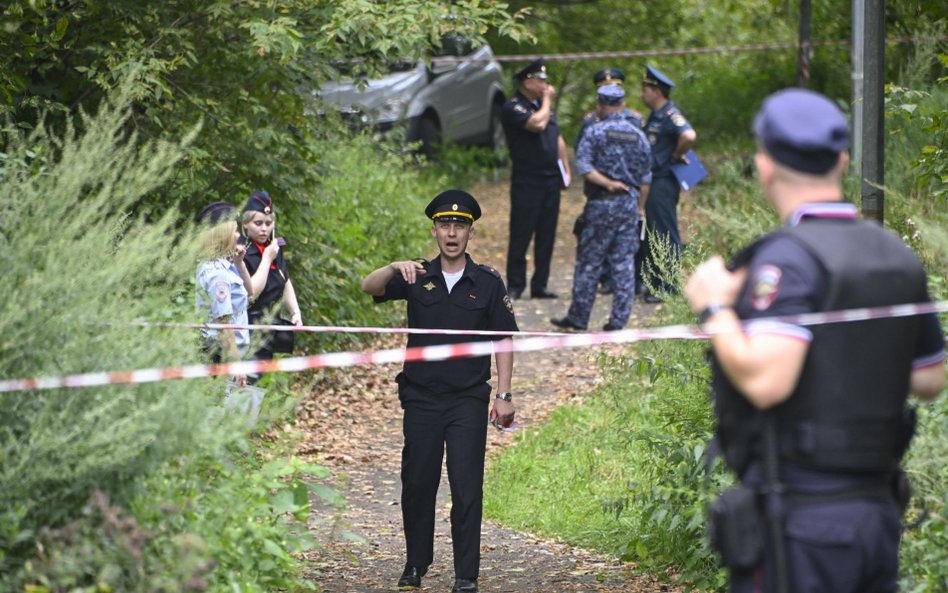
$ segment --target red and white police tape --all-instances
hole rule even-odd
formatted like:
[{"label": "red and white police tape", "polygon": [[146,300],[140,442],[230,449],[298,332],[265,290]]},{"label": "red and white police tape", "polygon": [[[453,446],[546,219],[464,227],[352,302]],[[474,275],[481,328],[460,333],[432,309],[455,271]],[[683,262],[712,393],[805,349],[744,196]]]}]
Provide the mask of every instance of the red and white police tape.
[{"label": "red and white police tape", "polygon": [[[246,361],[223,364],[144,369],[130,371],[85,373],[56,377],[38,377],[0,381],[0,394],[5,392],[100,386],[118,384],[136,384],[170,380],[270,372],[274,371],[295,372],[319,368],[415,361],[433,361],[489,355],[495,352],[522,352],[613,343],[625,343],[656,339],[706,339],[716,332],[712,323],[700,328],[693,325],[677,325],[646,329],[629,329],[611,332],[570,334],[533,332],[532,337],[499,342],[494,340],[424,347],[388,349],[371,352],[339,352],[262,361]],[[863,308],[788,316],[754,319],[755,324],[765,322],[786,323],[804,326],[910,316],[948,311],[948,301],[869,308]],[[523,336],[526,332],[515,333],[450,330],[407,330],[403,328],[355,328],[309,326],[295,331],[313,331],[393,333],[425,333],[497,336]],[[185,327],[210,327],[289,330],[290,326],[278,326],[207,324],[176,324]],[[149,326],[176,325],[153,323]]]},{"label": "red and white police tape", "polygon": [[[475,61],[519,62],[532,61],[542,57],[546,62],[591,59],[656,57],[667,56],[749,52],[799,49],[799,41],[782,42],[728,46],[685,48],[597,51],[539,54],[515,54],[486,56],[482,58],[473,58],[469,56],[439,56],[431,59],[433,63],[451,63]],[[848,39],[842,40],[811,40],[808,45],[812,47],[849,47],[852,42]],[[910,44],[915,42],[915,38],[907,36],[887,37],[886,44]],[[940,41],[946,41],[943,36]]]}]

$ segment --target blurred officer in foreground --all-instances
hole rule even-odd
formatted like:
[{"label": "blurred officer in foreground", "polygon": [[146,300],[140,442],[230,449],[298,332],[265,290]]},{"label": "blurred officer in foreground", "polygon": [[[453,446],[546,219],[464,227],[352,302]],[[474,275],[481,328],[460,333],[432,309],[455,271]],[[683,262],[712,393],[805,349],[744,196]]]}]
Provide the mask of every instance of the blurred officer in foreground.
[{"label": "blurred officer in foreground", "polygon": [[511,197],[507,276],[511,297],[518,300],[526,287],[526,253],[532,238],[534,242],[534,272],[530,284],[531,298],[554,298],[558,296],[547,288],[560,206],[560,193],[565,184],[563,174],[569,177],[569,164],[566,145],[552,110],[552,101],[555,94],[555,88],[548,84],[545,66],[541,57],[523,68],[514,77],[518,84],[517,94],[503,105],[502,120],[511,159]]},{"label": "blurred officer in foreground", "polygon": [[634,256],[639,244],[638,222],[647,200],[651,178],[651,157],[649,143],[640,129],[626,119],[625,113],[624,92],[621,86],[612,84],[599,87],[598,97],[600,121],[590,127],[581,140],[577,152],[576,168],[590,186],[580,228],[571,306],[566,317],[550,319],[557,327],[582,330],[586,329],[596,294],[596,288],[603,266],[607,262],[614,276],[615,287],[610,319],[603,329],[608,331],[623,329],[628,321],[634,299]]},{"label": "blurred officer in foreground", "polygon": [[[625,75],[617,68],[612,67],[599,70],[593,75],[593,83],[597,89],[605,85],[613,84],[622,87],[625,81]],[[599,108],[584,115],[583,119],[574,144],[574,150],[578,152],[579,144],[585,133],[591,125],[600,121]],[[606,261],[599,281],[601,294],[613,293],[614,287],[608,261]],[[642,128],[642,114],[626,106],[623,112],[624,118],[638,128]],[[596,186],[584,179],[584,195],[588,198],[591,192],[596,191]],[[574,228],[577,230],[584,224],[581,217]]]},{"label": "blurred officer in foreground", "polygon": [[[739,474],[743,487],[726,491],[712,509],[712,537],[730,570],[731,591],[806,591],[810,593],[894,592],[897,586],[900,509],[906,484],[899,465],[914,431],[914,413],[907,404],[908,394],[932,400],[945,385],[944,342],[935,314],[805,326],[761,318],[929,301],[924,270],[916,256],[900,239],[871,222],[857,219],[856,207],[844,201],[840,182],[847,164],[848,124],[842,112],[824,96],[804,89],[780,91],[766,99],[753,124],[759,147],[754,159],[763,193],[785,226],[755,241],[727,266],[719,256],[700,264],[684,287],[687,300],[711,336],[717,438],[727,465]],[[747,526],[760,516],[761,493],[765,498],[766,525]]]},{"label": "blurred officer in foreground", "polygon": [[[679,183],[671,171],[671,164],[685,161],[685,156],[696,140],[696,133],[669,96],[674,84],[669,78],[652,66],[647,66],[642,85],[641,98],[651,111],[644,128],[652,147],[653,167],[653,180],[646,212],[647,237],[636,259],[637,289],[641,292],[648,286],[652,286],[667,294],[675,292],[675,286],[666,278],[649,277],[645,282],[645,276],[658,272],[655,262],[654,252],[664,243],[669,244],[670,252],[665,260],[678,261],[682,244],[678,227],[677,210],[680,193]],[[645,301],[652,303],[662,302],[655,294],[645,294]]]},{"label": "blurred officer in foreground", "polygon": [[[509,351],[496,353],[498,392],[489,415],[491,366],[489,356],[406,362],[396,379],[403,411],[402,507],[407,553],[406,566],[396,586],[402,591],[418,589],[433,557],[436,494],[440,480],[443,453],[447,444],[447,466],[452,500],[451,523],[455,576],[454,592],[476,592],[479,568],[484,462],[488,418],[498,429],[511,425],[514,415],[510,391],[514,355]],[[490,267],[474,263],[465,250],[474,233],[473,224],[482,214],[479,205],[469,193],[459,190],[446,190],[433,199],[424,212],[433,220],[432,233],[441,254],[431,262],[420,260],[397,261],[376,270],[363,279],[362,289],[379,303],[392,300],[406,300],[409,328],[518,331],[511,302],[499,273]],[[408,348],[484,341],[481,336],[410,334]],[[510,337],[496,339],[510,343]]]}]

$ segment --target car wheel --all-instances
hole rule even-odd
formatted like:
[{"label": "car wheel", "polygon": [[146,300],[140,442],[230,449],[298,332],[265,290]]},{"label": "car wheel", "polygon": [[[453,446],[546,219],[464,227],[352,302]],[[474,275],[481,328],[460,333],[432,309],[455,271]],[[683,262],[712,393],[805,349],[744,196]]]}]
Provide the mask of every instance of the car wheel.
[{"label": "car wheel", "polygon": [[489,148],[492,150],[496,164],[501,165],[505,165],[508,158],[508,153],[505,133],[502,123],[502,106],[498,104],[494,104],[491,109],[489,133]]},{"label": "car wheel", "polygon": [[437,120],[434,116],[427,114],[419,121],[419,138],[421,142],[420,152],[427,158],[431,159],[436,156],[440,148],[442,139],[441,130]]}]

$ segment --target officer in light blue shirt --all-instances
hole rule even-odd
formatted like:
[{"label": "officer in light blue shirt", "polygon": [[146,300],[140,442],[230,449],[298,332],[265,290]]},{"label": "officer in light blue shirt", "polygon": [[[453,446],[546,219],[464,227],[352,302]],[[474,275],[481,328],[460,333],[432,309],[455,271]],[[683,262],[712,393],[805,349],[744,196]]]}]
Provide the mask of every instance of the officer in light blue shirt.
[{"label": "officer in light blue shirt", "polygon": [[[198,288],[196,301],[198,309],[206,313],[206,322],[214,323],[221,319],[226,319],[225,323],[244,325],[248,324],[248,295],[236,265],[225,256],[211,260],[200,262],[197,273],[197,282]],[[249,329],[235,330],[236,345],[242,352],[249,343]],[[217,338],[217,329],[201,329],[202,334],[206,339],[213,340]]]},{"label": "officer in light blue shirt", "polygon": [[[240,236],[237,225],[235,205],[226,202],[215,202],[205,207],[196,217],[196,221],[204,227],[202,257],[196,273],[196,306],[207,322],[241,325],[248,325],[248,309],[252,287],[251,279],[243,259],[246,247],[237,243]],[[241,359],[251,341],[248,329],[229,330],[202,329],[205,350],[209,353],[213,362],[234,361]],[[237,385],[246,385],[246,376],[235,376]]]}]

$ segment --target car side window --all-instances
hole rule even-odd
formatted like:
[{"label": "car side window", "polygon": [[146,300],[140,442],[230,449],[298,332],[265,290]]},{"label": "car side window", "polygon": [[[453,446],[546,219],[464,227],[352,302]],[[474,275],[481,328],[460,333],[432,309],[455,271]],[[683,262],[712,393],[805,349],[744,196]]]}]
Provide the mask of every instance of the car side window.
[{"label": "car side window", "polygon": [[472,41],[459,34],[454,32],[450,32],[442,36],[441,41],[441,47],[434,52],[436,56],[464,56],[470,54],[473,50],[473,45]]}]

